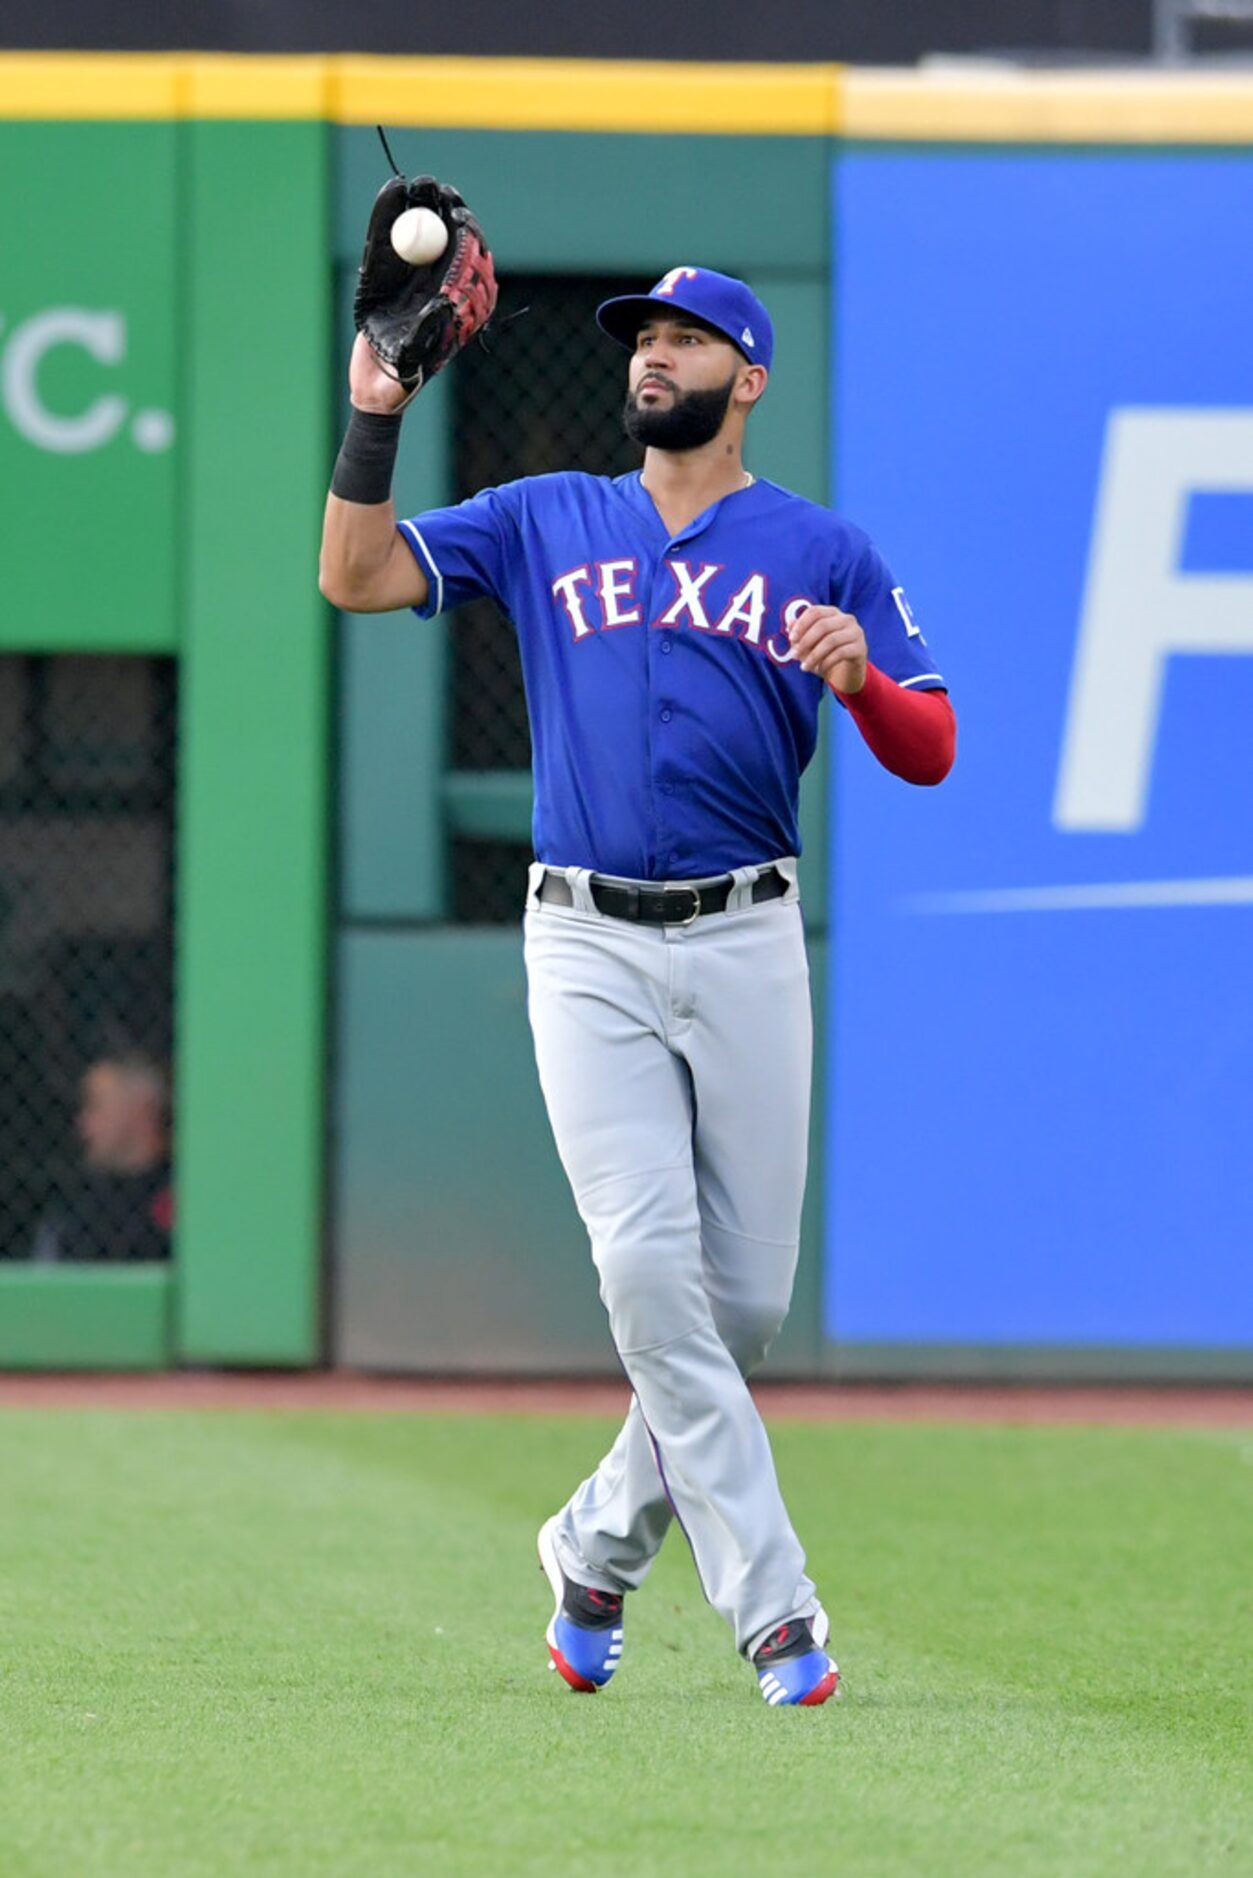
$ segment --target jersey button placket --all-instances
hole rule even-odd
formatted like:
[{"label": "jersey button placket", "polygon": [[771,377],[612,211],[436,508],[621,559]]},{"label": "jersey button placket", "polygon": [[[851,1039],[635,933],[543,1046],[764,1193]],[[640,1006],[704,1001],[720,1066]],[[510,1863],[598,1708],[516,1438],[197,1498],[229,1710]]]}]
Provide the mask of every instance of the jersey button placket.
[{"label": "jersey button placket", "polygon": [[[678,792],[677,781],[666,771],[671,767],[669,754],[671,746],[664,727],[670,726],[674,718],[673,703],[668,699],[657,699],[655,703],[654,720],[657,730],[652,742],[653,781],[655,797],[670,803]],[[657,856],[662,876],[669,876],[675,863],[673,849],[676,831],[670,816],[659,807],[657,822],[658,849]],[[658,565],[652,584],[650,618],[660,618],[670,603],[670,577],[663,565]],[[673,651],[674,637],[672,629],[654,629],[650,633],[650,647],[658,657],[669,657]],[[653,662],[650,657],[650,673]]]}]

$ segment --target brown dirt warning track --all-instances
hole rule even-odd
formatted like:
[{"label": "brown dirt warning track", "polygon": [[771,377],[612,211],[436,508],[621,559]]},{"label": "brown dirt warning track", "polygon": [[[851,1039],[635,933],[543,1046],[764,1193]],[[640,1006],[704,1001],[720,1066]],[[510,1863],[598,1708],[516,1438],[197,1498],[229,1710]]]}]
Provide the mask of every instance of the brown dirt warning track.
[{"label": "brown dirt warning track", "polygon": [[[186,1371],[147,1375],[35,1373],[0,1373],[0,1408],[268,1411],[356,1411],[403,1414],[622,1415],[630,1397],[622,1381],[384,1377],[333,1370],[295,1373]],[[1113,1385],[1041,1386],[900,1384],[801,1384],[776,1382],[757,1385],[753,1393],[768,1420],[937,1422],[1224,1428],[1253,1428],[1253,1388]]]}]

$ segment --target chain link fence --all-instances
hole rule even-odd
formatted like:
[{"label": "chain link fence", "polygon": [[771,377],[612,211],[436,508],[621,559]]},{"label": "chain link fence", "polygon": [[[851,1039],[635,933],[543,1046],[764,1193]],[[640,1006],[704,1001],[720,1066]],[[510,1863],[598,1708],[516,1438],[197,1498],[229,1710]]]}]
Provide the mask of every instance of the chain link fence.
[{"label": "chain link fence", "polygon": [[[513,275],[502,278],[499,312],[487,346],[471,346],[454,367],[454,470],[457,500],[512,479],[567,469],[614,476],[638,467],[641,454],[622,432],[621,415],[625,392],[625,355],[595,324],[596,305],[615,294],[640,291],[640,277]],[[527,771],[531,754],[517,643],[513,628],[490,601],[480,601],[458,609],[453,627],[457,652],[452,664],[450,766],[460,771]],[[453,918],[465,922],[517,922],[531,847],[524,839],[458,837],[452,844]]]},{"label": "chain link fence", "polygon": [[130,1259],[168,1256],[172,1217],[168,1067],[171,1047],[173,823],[177,677],[173,660],[142,657],[0,655],[0,1258]]}]

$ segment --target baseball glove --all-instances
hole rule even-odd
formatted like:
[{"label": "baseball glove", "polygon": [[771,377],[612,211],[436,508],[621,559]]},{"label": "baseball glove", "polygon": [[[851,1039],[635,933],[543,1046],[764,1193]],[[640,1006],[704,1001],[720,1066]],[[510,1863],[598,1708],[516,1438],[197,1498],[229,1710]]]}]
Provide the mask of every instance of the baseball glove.
[{"label": "baseball glove", "polygon": [[[456,190],[426,175],[407,181],[399,175],[387,181],[376,198],[369,222],[354,303],[354,320],[383,366],[414,393],[441,369],[488,321],[496,304],[497,292],[493,263],[480,226]],[[438,214],[448,230],[449,244],[435,262],[415,267],[403,260],[391,246],[390,232],[399,214],[416,206]]]}]

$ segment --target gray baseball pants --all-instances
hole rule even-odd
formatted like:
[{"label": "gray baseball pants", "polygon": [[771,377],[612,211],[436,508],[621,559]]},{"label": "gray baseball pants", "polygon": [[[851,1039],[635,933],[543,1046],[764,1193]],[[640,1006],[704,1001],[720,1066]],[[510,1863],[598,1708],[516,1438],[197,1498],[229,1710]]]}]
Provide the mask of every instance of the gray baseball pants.
[{"label": "gray baseball pants", "polygon": [[558,1516],[555,1546],[568,1577],[609,1592],[631,1590],[642,1583],[674,1517],[682,1523],[707,1599],[733,1628],[737,1647],[748,1656],[777,1623],[817,1612],[817,1597],[781,1496],[766,1431],[746,1385],[786,1315],[795,1271],[807,1148],[812,1046],[808,975],[793,861],[784,860],[792,881],[786,897],[754,905],[749,897],[757,868],[740,870],[726,910],[681,926],[640,925],[602,915],[591,901],[588,870],[563,869],[575,902],[568,908],[539,903],[543,867],[533,866],[524,927],[529,1007],[539,1073],[555,1141],[589,1237],[615,1344],[634,1393],[626,1421],[611,1450]]}]

